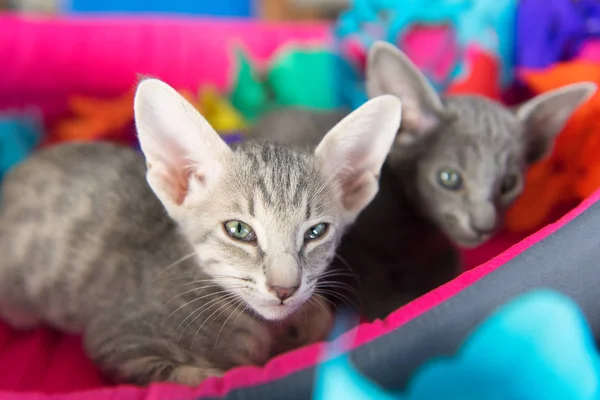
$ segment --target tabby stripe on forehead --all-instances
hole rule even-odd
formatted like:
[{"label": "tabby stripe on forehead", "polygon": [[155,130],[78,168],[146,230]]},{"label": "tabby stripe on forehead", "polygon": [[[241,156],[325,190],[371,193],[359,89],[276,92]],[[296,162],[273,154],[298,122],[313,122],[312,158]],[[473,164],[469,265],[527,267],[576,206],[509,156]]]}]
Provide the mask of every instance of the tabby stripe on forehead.
[{"label": "tabby stripe on forehead", "polygon": [[295,206],[299,206],[304,198],[307,198],[307,203],[309,202],[308,197],[306,191],[309,185],[309,183],[305,176],[307,171],[301,171],[302,175],[298,177],[296,184],[296,189],[294,194],[293,203]]},{"label": "tabby stripe on forehead", "polygon": [[252,172],[256,172],[260,171],[260,163],[257,156],[253,153],[247,152],[246,154],[250,161],[251,165],[251,170]]},{"label": "tabby stripe on forehead", "polygon": [[255,195],[251,194],[248,199],[248,214],[252,216],[253,217],[255,217],[255,203],[254,196]]},{"label": "tabby stripe on forehead", "polygon": [[269,208],[273,206],[273,199],[271,198],[271,194],[267,187],[267,186],[264,180],[264,177],[260,176],[256,181],[256,185],[261,192],[263,200]]},{"label": "tabby stripe on forehead", "polygon": [[265,146],[262,148],[261,155],[263,163],[268,164],[271,162],[271,150],[270,146]]}]

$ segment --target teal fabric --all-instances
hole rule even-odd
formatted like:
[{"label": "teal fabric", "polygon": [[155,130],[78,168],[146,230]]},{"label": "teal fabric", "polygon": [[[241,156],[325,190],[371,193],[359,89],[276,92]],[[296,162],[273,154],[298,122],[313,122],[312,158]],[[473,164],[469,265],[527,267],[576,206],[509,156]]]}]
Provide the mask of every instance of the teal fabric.
[{"label": "teal fabric", "polygon": [[42,136],[41,123],[35,114],[26,113],[17,115],[0,115],[0,180],[8,170],[26,158],[40,142]]}]

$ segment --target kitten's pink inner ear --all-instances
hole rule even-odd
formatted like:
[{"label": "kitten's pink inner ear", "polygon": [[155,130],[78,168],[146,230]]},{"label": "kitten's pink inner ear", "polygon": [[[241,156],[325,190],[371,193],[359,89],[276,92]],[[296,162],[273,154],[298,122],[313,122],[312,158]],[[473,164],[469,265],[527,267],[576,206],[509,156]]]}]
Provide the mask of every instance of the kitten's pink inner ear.
[{"label": "kitten's pink inner ear", "polygon": [[369,174],[364,173],[359,176],[355,175],[351,175],[342,180],[341,184],[343,193],[342,204],[347,211],[355,212],[359,212],[362,208],[365,202],[365,197],[368,193],[369,186],[371,185]]},{"label": "kitten's pink inner ear", "polygon": [[158,175],[157,178],[161,181],[163,189],[176,205],[182,205],[189,191],[189,180],[190,174],[182,171],[176,171],[171,167],[159,163],[163,168],[155,168],[152,163],[148,163],[148,172],[151,168],[153,169],[152,173]]}]

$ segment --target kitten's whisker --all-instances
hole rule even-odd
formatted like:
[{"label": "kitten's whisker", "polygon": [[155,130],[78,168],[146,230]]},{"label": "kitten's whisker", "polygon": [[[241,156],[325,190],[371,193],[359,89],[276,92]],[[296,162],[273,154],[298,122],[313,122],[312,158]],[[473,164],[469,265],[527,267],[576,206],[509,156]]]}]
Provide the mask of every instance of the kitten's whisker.
[{"label": "kitten's whisker", "polygon": [[[299,315],[301,309],[300,309],[290,315],[290,319],[291,318],[293,322],[297,322],[300,323],[301,321]],[[283,323],[283,321],[276,321],[279,322]]]},{"label": "kitten's whisker", "polygon": [[187,260],[192,257],[198,255],[195,251],[179,259],[163,269],[154,277],[157,278],[170,269],[176,266],[182,262]]},{"label": "kitten's whisker", "polygon": [[[184,304],[179,307],[166,317],[162,324],[163,324],[172,316],[177,312],[183,308],[199,300],[201,300],[207,297],[217,295],[228,292],[228,290],[222,290],[224,291],[213,292],[215,293],[210,293],[206,295],[198,297]],[[175,298],[176,298],[180,296],[176,296]]]},{"label": "kitten's whisker", "polygon": [[233,322],[233,326],[234,328],[236,324],[242,314],[247,311],[249,307],[245,301],[241,303],[242,307],[242,309],[241,311]]},{"label": "kitten's whisker", "polygon": [[360,310],[360,308],[357,304],[357,303],[352,300],[347,296],[341,293],[337,292],[333,290],[329,290],[320,288],[316,288],[314,293],[321,293],[319,294],[329,295],[342,301],[353,307],[358,310]]},{"label": "kitten's whisker", "polygon": [[316,287],[327,288],[336,288],[346,290],[352,294],[357,295],[358,293],[356,288],[351,285],[347,284],[343,282],[333,281],[323,281],[317,283]]},{"label": "kitten's whisker", "polygon": [[197,283],[212,282],[216,283],[227,284],[231,282],[235,282],[239,284],[239,282],[242,282],[246,284],[249,283],[240,278],[227,278],[229,281],[224,280],[225,278],[221,278],[223,279],[212,279],[196,280],[184,283],[180,286],[190,285],[191,284]]},{"label": "kitten's whisker", "polygon": [[191,317],[198,312],[202,311],[197,315],[185,326],[180,335],[177,342],[178,344],[185,332],[194,321],[195,321],[205,312],[222,303],[223,302],[228,300],[235,296],[235,294],[229,294],[215,299],[214,299],[206,303],[189,314],[179,325],[176,329],[177,332],[183,324]]},{"label": "kitten's whisker", "polygon": [[[213,349],[216,349],[220,335],[228,321],[232,317],[235,312],[239,310],[241,305],[245,302],[243,298],[241,296],[237,299],[236,304],[237,304],[235,308],[232,312],[227,318],[221,327],[221,328],[218,333],[214,344]],[[240,313],[243,312],[242,310]],[[238,317],[239,319],[239,314]]]},{"label": "kitten's whisker", "polygon": [[231,275],[224,275],[216,274],[211,276],[214,278],[223,278],[238,279],[238,280],[241,278]]},{"label": "kitten's whisker", "polygon": [[[197,313],[198,311],[203,310],[195,318],[188,323],[182,332],[182,335],[194,321],[198,319],[202,314],[215,306],[215,302],[220,299],[213,299],[208,303],[198,308],[188,315],[180,324],[177,329],[189,318],[193,315]],[[223,296],[222,300],[227,300],[235,297],[242,298],[240,293],[230,293]],[[212,303],[213,305],[207,308],[207,306]],[[220,302],[216,303],[220,305]],[[242,291],[238,289],[238,291]]]},{"label": "kitten's whisker", "polygon": [[320,280],[324,278],[339,277],[345,277],[358,278],[358,277],[355,273],[347,272],[341,272],[335,271],[337,272],[325,273],[317,277],[316,276],[316,280]]},{"label": "kitten's whisker", "polygon": [[314,295],[318,297],[332,305],[332,306],[336,311],[338,308],[338,306],[333,302],[331,300],[324,296],[319,293],[315,292]]},{"label": "kitten's whisker", "polygon": [[336,258],[347,268],[346,272],[351,273],[354,271],[355,271],[347,260],[344,259],[340,254],[336,252],[334,255],[335,259]]},{"label": "kitten's whisker", "polygon": [[216,283],[221,281],[214,279],[210,279],[192,280],[181,285],[182,286],[194,283],[202,283],[207,282]]},{"label": "kitten's whisker", "polygon": [[[310,297],[309,300],[310,300],[310,304],[313,305],[315,309],[322,312],[327,315],[328,313],[329,315],[329,311],[327,310],[325,305],[318,301],[313,297]],[[318,297],[322,298],[321,296]]]},{"label": "kitten's whisker", "polygon": [[[194,288],[185,291],[175,296],[168,301],[163,305],[163,307],[167,305],[171,302],[180,297],[192,292],[205,290],[210,288],[214,288],[216,287],[224,290],[219,291],[214,293],[223,293],[231,290],[232,289],[239,289],[239,287],[232,286],[228,287],[225,287],[221,285],[215,284],[216,285],[211,285]],[[208,293],[207,295],[211,295],[213,293]],[[205,298],[203,297],[198,297],[201,298]]]},{"label": "kitten's whisker", "polygon": [[332,274],[349,274],[353,275],[355,274],[352,269],[353,268],[348,267],[348,269],[338,268],[330,268],[323,272],[320,276],[326,276]]},{"label": "kitten's whisker", "polygon": [[189,290],[187,290],[173,297],[164,304],[164,306],[168,305],[169,303],[178,298],[184,295],[195,291],[199,291],[205,289],[217,287],[221,287],[220,285],[214,284],[216,285],[211,285],[205,286],[198,288],[193,288]]},{"label": "kitten's whisker", "polygon": [[[206,325],[208,328],[212,322],[216,321],[220,315],[222,315],[225,311],[230,305],[235,304],[235,302],[239,300],[237,293],[233,298],[229,297],[225,303],[225,304],[218,308],[204,320],[204,321],[196,331],[192,341],[191,346],[192,348],[194,344],[197,336],[204,326]],[[209,324],[210,318],[218,312],[219,312],[210,323]]]}]

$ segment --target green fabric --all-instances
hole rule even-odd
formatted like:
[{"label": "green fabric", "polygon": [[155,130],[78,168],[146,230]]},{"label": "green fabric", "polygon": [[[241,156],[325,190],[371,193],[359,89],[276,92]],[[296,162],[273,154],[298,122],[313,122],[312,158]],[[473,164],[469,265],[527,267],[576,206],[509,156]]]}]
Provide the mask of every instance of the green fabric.
[{"label": "green fabric", "polygon": [[326,110],[342,106],[335,87],[334,69],[337,56],[327,50],[315,48],[307,49],[291,47],[282,52],[270,62],[265,71],[259,71],[252,63],[248,56],[240,49],[236,49],[237,73],[230,95],[231,104],[250,122],[254,121],[263,113],[275,107],[286,106],[295,106]]}]

